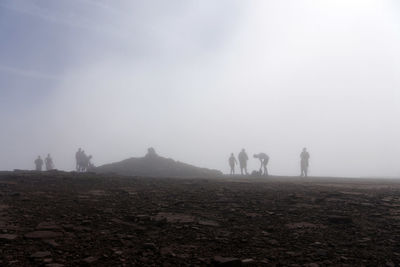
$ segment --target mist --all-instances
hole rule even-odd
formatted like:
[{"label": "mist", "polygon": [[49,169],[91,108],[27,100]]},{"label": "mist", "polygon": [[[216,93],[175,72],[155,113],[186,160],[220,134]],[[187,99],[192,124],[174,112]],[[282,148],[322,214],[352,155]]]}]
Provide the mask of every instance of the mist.
[{"label": "mist", "polygon": [[229,171],[228,156],[245,148],[250,157],[249,170],[258,169],[259,161],[252,158],[253,153],[266,152],[270,157],[269,172],[278,175],[299,175],[300,150],[306,146],[310,153],[310,176],[400,176],[399,154],[400,112],[400,5],[395,1],[386,0],[320,1],[303,0],[271,1],[129,1],[125,0],[101,1],[0,1],[0,33],[3,37],[0,46],[0,118],[2,122],[0,162],[0,170],[33,169],[35,156],[52,154],[57,169],[70,170],[75,168],[74,153],[80,147],[93,156],[94,165],[98,165],[144,155],[148,147],[154,147],[160,155],[203,167],[219,169],[225,173]]}]

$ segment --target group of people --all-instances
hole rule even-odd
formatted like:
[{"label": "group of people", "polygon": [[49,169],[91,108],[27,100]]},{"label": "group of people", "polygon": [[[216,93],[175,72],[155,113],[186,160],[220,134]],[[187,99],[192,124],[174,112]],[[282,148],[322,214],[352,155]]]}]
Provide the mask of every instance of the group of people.
[{"label": "group of people", "polygon": [[[248,175],[247,164],[249,158],[245,150],[246,149],[242,149],[238,155],[238,162],[232,152],[230,157],[228,161],[230,166],[230,175],[235,175],[235,168],[238,164],[240,168],[241,175]],[[79,148],[75,155],[76,161],[76,172],[86,172],[94,168],[94,166],[91,161],[92,157],[91,155],[86,155],[85,151]],[[259,171],[253,171],[252,175],[267,176],[269,175],[267,167],[270,157],[265,153],[257,153],[259,154],[254,154],[253,158],[259,159],[260,163],[260,167]],[[305,147],[300,155],[300,159],[301,177],[308,177],[308,171],[310,155]],[[43,165],[44,164],[47,171],[54,169],[54,163],[49,153],[44,161],[39,155],[35,161],[34,161],[37,171],[42,171]],[[154,148],[151,152],[149,148],[149,155],[152,151],[151,155],[155,153]]]},{"label": "group of people", "polygon": [[43,160],[40,155],[37,158],[34,162],[35,163],[36,171],[42,171],[43,165],[44,164],[45,164],[45,168],[47,171],[55,169],[54,168],[54,164],[52,159],[49,153],[43,162]]},{"label": "group of people", "polygon": [[[85,151],[80,148],[79,149],[75,154],[76,162],[76,171],[79,172],[86,172],[94,168],[94,166],[91,161],[92,157],[91,155],[87,156],[85,152]],[[36,158],[34,162],[36,171],[42,171],[43,167],[44,164],[45,166],[45,171],[54,170],[54,163],[52,158],[49,153],[46,158],[43,160],[40,155]]]},{"label": "group of people", "polygon": [[79,148],[75,155],[76,161],[76,171],[79,172],[86,172],[94,168],[94,166],[91,161],[92,157],[91,155],[86,155],[85,151],[80,148]]},{"label": "group of people", "polygon": [[[238,156],[239,163],[236,159],[233,152],[229,158],[230,172],[231,176],[235,174],[235,166],[239,164],[240,170],[241,174],[243,175],[247,175],[249,174],[247,168],[247,162],[249,159],[245,149],[242,149]],[[269,157],[267,154],[263,153],[257,153],[259,154],[254,154],[254,158],[256,158],[260,160],[260,168],[259,172],[256,173],[260,175],[268,176],[268,171],[267,166],[269,161]]]},{"label": "group of people", "polygon": [[[232,152],[228,160],[230,167],[230,174],[235,176],[235,168],[238,164],[240,168],[241,175],[248,175],[247,166],[247,162],[249,159],[245,149],[242,149],[238,156],[238,162]],[[269,175],[267,167],[270,158],[267,154],[263,153],[257,153],[259,154],[254,154],[254,158],[259,159],[261,165],[259,171],[255,171],[252,173],[253,175],[268,176]],[[310,155],[305,147],[300,155],[300,166],[301,172],[300,177],[308,177],[308,171]]]}]

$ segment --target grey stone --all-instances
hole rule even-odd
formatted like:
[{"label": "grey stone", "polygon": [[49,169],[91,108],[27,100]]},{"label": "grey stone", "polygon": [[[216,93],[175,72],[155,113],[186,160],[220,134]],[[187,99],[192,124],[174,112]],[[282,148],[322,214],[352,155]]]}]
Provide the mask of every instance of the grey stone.
[{"label": "grey stone", "polygon": [[91,256],[89,257],[88,257],[82,260],[85,261],[83,262],[89,263],[89,264],[97,261],[98,259],[98,258]]},{"label": "grey stone", "polygon": [[60,237],[64,235],[60,232],[46,231],[35,231],[25,234],[26,239],[27,238],[38,239],[50,239]]},{"label": "grey stone", "polygon": [[215,262],[217,266],[227,266],[231,267],[242,266],[242,262],[241,260],[237,258],[227,257],[215,256],[214,258],[214,262]]},{"label": "grey stone", "polygon": [[46,257],[51,256],[51,253],[48,251],[41,251],[37,252],[31,255],[30,257],[35,258],[42,258]]},{"label": "grey stone", "polygon": [[18,236],[14,234],[0,234],[0,240],[15,240]]}]

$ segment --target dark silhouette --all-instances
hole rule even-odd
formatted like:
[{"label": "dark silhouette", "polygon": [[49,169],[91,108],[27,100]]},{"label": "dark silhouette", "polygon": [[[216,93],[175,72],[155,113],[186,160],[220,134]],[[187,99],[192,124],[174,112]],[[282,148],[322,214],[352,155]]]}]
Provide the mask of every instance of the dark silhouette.
[{"label": "dark silhouette", "polygon": [[152,148],[147,150],[147,154],[143,157],[136,157],[127,159],[122,161],[104,165],[94,168],[93,171],[97,173],[115,173],[121,175],[135,176],[152,177],[218,177],[223,176],[221,172],[217,170],[202,168],[191,165],[158,155],[154,149]]},{"label": "dark silhouette", "polygon": [[254,177],[261,177],[262,175],[262,170],[256,171],[255,169],[253,172],[252,170],[251,176]]},{"label": "dark silhouette", "polygon": [[92,155],[86,156],[86,154],[84,154],[83,160],[81,164],[82,164],[81,166],[82,172],[87,172],[94,169],[95,166],[92,164],[91,159],[92,159]]},{"label": "dark silhouette", "polygon": [[54,164],[52,159],[49,153],[45,159],[45,166],[47,171],[54,169]]},{"label": "dark silhouette", "polygon": [[150,147],[149,149],[148,147],[148,151],[145,157],[153,158],[158,156],[154,148],[153,147]]},{"label": "dark silhouette", "polygon": [[75,155],[76,161],[76,171],[78,171],[79,173],[80,169],[80,164],[82,157],[82,150],[83,149],[79,148]]},{"label": "dark silhouette", "polygon": [[91,162],[92,157],[91,155],[87,156],[85,152],[85,151],[80,148],[79,149],[76,153],[76,170],[79,172],[86,172],[90,170],[95,168],[95,167]]},{"label": "dark silhouette", "polygon": [[267,154],[263,153],[258,153],[260,154],[254,154],[254,158],[258,158],[260,161],[260,174],[263,175],[268,176],[267,163],[268,165],[269,160],[269,156]]},{"label": "dark silhouette", "polygon": [[306,148],[303,148],[303,150],[301,154],[300,153],[301,163],[301,177],[307,177],[308,175],[309,160],[310,156]]},{"label": "dark silhouette", "polygon": [[235,167],[238,163],[233,153],[232,152],[230,157],[229,157],[230,173],[232,175],[236,174],[235,173]]},{"label": "dark silhouette", "polygon": [[36,171],[42,171],[43,163],[43,161],[39,155],[38,157],[34,162],[36,167]]},{"label": "dark silhouette", "polygon": [[247,176],[248,175],[247,166],[248,156],[244,149],[242,149],[238,156],[240,168],[241,169],[241,173],[243,176],[244,172]]}]

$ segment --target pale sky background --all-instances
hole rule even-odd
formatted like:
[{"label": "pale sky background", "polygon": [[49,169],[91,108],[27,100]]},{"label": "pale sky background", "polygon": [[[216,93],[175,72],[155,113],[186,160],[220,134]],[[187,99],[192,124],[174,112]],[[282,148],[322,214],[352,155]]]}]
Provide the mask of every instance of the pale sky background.
[{"label": "pale sky background", "polygon": [[117,161],[133,156],[143,156],[149,146],[153,146],[159,154],[199,166],[219,169],[228,173],[227,160],[231,152],[237,153],[245,147],[250,157],[249,170],[258,168],[258,161],[252,158],[253,153],[266,152],[271,158],[269,168],[271,174],[299,175],[299,155],[303,147],[307,147],[311,155],[310,175],[337,176],[400,176],[400,2],[396,0],[218,0],[142,0],[0,0],[0,170],[33,169],[36,156],[51,153],[58,169],[73,170],[75,152],[80,146],[93,156],[96,165]]}]

